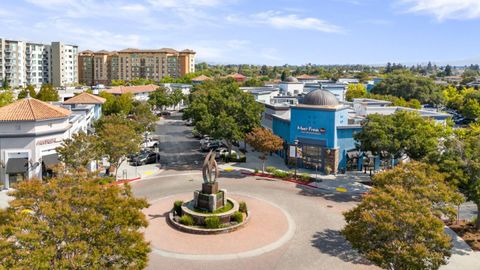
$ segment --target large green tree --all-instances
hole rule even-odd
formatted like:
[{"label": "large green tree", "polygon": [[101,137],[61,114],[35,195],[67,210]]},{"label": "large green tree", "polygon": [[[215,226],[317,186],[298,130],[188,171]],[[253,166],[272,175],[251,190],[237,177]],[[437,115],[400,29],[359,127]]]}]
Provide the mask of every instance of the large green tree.
[{"label": "large green tree", "polygon": [[230,79],[209,81],[195,87],[189,98],[190,102],[189,107],[185,110],[184,117],[188,119],[192,119],[196,129],[203,134],[207,134],[216,139],[223,139],[227,141],[231,150],[232,143],[243,139],[244,135],[260,125],[261,115],[263,107],[254,100],[253,96],[242,91],[239,87],[237,83]]},{"label": "large green tree", "polygon": [[88,164],[92,161],[99,159],[101,154],[99,150],[99,140],[97,136],[93,135],[88,135],[84,132],[80,132],[73,135],[71,139],[67,139],[63,140],[62,144],[56,150],[59,155],[59,159],[63,162],[67,170],[76,170],[80,168],[87,168]]},{"label": "large green tree", "polygon": [[36,98],[40,100],[48,102],[49,101],[59,101],[60,99],[60,97],[57,90],[50,84],[45,84],[43,85],[42,85],[39,92],[37,93]]},{"label": "large green tree", "polygon": [[359,145],[360,149],[364,151],[371,151],[375,154],[386,152],[395,158],[398,158],[406,155],[412,159],[419,160],[423,158],[433,151],[436,151],[440,137],[444,135],[446,131],[443,126],[434,122],[434,120],[422,117],[417,112],[403,111],[398,111],[391,115],[384,115],[374,114],[367,116],[367,120],[362,123],[363,130],[353,136]]},{"label": "large green tree", "polygon": [[164,108],[172,105],[172,101],[167,89],[164,87],[158,87],[156,91],[152,92],[149,96],[149,103],[156,107],[157,109],[161,109],[163,110]]},{"label": "large green tree", "polygon": [[453,188],[446,184],[443,174],[439,173],[436,168],[423,163],[411,162],[376,175],[373,177],[374,187],[358,206],[344,214],[347,224],[342,232],[354,248],[375,264],[385,269],[397,270],[418,269],[437,269],[442,265],[446,264],[452,246],[450,237],[444,233],[444,223],[439,219],[443,214],[453,219],[455,215],[455,205],[461,202],[462,198]]},{"label": "large green tree", "polygon": [[153,112],[152,114],[151,106],[149,103],[145,102],[136,102],[132,110],[132,120],[135,122],[139,132],[143,133],[146,131],[154,131],[155,129],[155,124],[158,118]]},{"label": "large green tree", "polygon": [[14,101],[14,94],[12,90],[0,90],[0,107],[2,107],[11,103]]},{"label": "large green tree", "polygon": [[112,94],[102,91],[98,96],[105,98],[106,102],[102,106],[102,111],[104,115],[121,114],[128,115],[132,111],[133,107],[133,95],[130,93],[126,93],[119,96],[118,97]]},{"label": "large green tree", "polygon": [[457,185],[466,198],[476,204],[477,208],[477,218],[476,227],[480,232],[480,143],[480,126],[474,125],[467,129],[457,129],[454,134],[446,138],[442,141],[442,145],[439,152],[433,153],[430,157],[430,162],[438,164],[440,170],[446,174],[449,181]]},{"label": "large green tree", "polygon": [[104,123],[101,129],[97,131],[100,143],[100,148],[103,154],[107,155],[110,166],[110,172],[115,171],[115,176],[118,172],[118,168],[125,160],[127,154],[136,153],[140,150],[140,144],[143,138],[132,127],[126,124],[116,123]]},{"label": "large green tree", "polygon": [[19,93],[17,97],[18,99],[22,99],[27,97],[28,95],[32,98],[36,98],[36,94],[37,96],[35,89],[33,85],[28,85],[28,86],[22,89]]},{"label": "large green tree", "polygon": [[362,84],[349,84],[347,87],[346,96],[346,100],[349,101],[353,101],[353,99],[358,98],[365,97],[365,96],[367,93],[365,86]]},{"label": "large green tree", "polygon": [[144,199],[135,199],[129,187],[107,186],[101,186],[92,178],[75,175],[52,179],[47,182],[36,180],[25,181],[18,184],[15,190],[10,193],[14,198],[7,210],[0,210],[0,268],[5,269],[142,269],[146,266],[150,249],[141,231],[148,223],[141,210],[149,205]]},{"label": "large green tree", "polygon": [[431,78],[416,76],[408,72],[395,72],[389,75],[372,89],[372,94],[391,95],[404,98],[405,100],[416,99],[423,103],[439,104],[442,102],[441,97],[441,91]]}]

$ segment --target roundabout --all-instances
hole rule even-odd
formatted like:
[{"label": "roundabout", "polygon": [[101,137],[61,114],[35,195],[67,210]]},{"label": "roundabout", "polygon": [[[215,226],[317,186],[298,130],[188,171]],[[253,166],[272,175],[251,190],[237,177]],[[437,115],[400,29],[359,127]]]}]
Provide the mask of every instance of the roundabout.
[{"label": "roundabout", "polygon": [[166,257],[193,260],[225,260],[258,256],[280,247],[291,239],[295,231],[295,224],[290,215],[277,206],[264,200],[243,194],[231,194],[232,198],[241,201],[245,201],[249,206],[251,215],[249,221],[243,228],[228,233],[212,235],[206,235],[187,233],[178,230],[168,223],[168,215],[156,216],[155,213],[168,213],[175,200],[179,198],[188,198],[191,193],[182,193],[156,200],[149,208],[144,211],[150,223],[145,232],[145,237],[151,242],[152,252]]}]

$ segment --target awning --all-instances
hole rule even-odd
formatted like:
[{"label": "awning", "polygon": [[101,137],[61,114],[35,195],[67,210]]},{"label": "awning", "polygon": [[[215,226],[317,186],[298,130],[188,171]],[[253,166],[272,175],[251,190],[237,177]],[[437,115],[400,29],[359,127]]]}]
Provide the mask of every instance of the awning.
[{"label": "awning", "polygon": [[54,154],[47,155],[42,157],[42,160],[46,168],[49,168],[56,165],[60,163],[57,152]]},{"label": "awning", "polygon": [[9,174],[24,173],[28,171],[28,158],[11,158],[7,160],[6,173]]}]

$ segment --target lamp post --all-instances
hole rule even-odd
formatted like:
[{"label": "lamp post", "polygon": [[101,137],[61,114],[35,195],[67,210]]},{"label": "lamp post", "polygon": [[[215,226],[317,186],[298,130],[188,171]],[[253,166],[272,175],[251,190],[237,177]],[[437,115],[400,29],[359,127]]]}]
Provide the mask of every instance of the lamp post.
[{"label": "lamp post", "polygon": [[295,166],[294,179],[297,179],[297,175],[298,161],[297,154],[298,150],[297,149],[299,141],[298,140],[294,140],[295,150]]}]

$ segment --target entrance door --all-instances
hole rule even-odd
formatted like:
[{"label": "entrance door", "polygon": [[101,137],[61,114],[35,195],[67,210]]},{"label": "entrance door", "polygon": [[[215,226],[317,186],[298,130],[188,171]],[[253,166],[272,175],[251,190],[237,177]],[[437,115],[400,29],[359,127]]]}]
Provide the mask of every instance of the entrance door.
[{"label": "entrance door", "polygon": [[16,173],[14,174],[9,174],[8,176],[10,188],[15,188],[16,184],[23,181],[27,178],[25,173]]},{"label": "entrance door", "polygon": [[323,148],[319,146],[311,145],[304,145],[302,148],[302,160],[303,166],[304,168],[313,169],[323,170],[324,166]]}]

